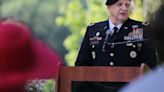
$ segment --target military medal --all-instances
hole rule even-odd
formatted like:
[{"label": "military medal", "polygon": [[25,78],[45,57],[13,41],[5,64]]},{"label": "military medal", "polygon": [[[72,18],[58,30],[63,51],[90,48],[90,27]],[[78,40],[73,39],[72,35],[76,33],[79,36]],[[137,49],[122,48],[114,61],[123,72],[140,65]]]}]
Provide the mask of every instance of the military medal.
[{"label": "military medal", "polygon": [[128,36],[124,36],[124,40],[143,40],[143,28],[135,28],[138,26],[134,25],[133,27],[133,31],[128,34]]},{"label": "military medal", "polygon": [[136,40],[142,40],[143,38],[143,28],[134,28],[133,31],[133,39]]},{"label": "military medal", "polygon": [[131,51],[130,54],[131,59],[132,58],[136,58],[137,56],[137,52],[135,51]]},{"label": "military medal", "polygon": [[95,59],[96,58],[96,54],[95,51],[92,51],[92,58]]},{"label": "military medal", "polygon": [[91,46],[92,45],[99,44],[99,41],[102,40],[102,37],[99,37],[100,33],[101,32],[96,32],[95,36],[91,38],[89,38]]}]

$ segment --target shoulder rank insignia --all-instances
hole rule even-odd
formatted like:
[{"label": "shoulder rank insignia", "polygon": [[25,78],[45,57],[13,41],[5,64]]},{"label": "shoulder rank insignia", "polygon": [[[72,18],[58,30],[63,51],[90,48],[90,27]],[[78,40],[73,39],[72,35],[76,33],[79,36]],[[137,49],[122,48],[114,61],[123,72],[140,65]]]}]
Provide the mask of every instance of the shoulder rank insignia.
[{"label": "shoulder rank insignia", "polygon": [[87,26],[92,26],[96,23],[91,23]]},{"label": "shoulder rank insignia", "polygon": [[141,23],[146,26],[149,25],[149,22],[146,21],[144,22]]}]

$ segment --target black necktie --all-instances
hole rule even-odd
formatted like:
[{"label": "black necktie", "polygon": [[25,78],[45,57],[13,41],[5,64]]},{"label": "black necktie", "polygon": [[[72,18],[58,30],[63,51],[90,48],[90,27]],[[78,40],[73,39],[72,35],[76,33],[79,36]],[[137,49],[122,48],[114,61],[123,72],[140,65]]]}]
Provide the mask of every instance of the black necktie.
[{"label": "black necktie", "polygon": [[118,30],[118,28],[116,27],[114,27],[114,34],[113,32],[112,38],[115,36]]}]

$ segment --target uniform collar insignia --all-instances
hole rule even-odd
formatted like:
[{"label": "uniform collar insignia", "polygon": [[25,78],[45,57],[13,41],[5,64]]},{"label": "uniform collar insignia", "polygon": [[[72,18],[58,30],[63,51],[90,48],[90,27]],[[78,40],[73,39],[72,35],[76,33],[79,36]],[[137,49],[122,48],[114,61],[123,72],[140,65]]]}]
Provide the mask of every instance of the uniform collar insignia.
[{"label": "uniform collar insignia", "polygon": [[108,26],[105,26],[104,29],[107,29]]}]

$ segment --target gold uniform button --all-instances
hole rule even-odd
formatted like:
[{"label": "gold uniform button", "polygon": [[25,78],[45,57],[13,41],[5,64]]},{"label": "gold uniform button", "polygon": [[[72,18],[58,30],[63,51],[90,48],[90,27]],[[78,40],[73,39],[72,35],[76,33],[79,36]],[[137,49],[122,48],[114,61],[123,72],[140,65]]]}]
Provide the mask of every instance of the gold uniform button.
[{"label": "gold uniform button", "polygon": [[97,31],[96,36],[99,36],[100,34],[100,32],[98,32]]},{"label": "gold uniform button", "polygon": [[109,47],[114,48],[114,43],[111,43],[111,46]]},{"label": "gold uniform button", "polygon": [[135,51],[131,51],[130,54],[131,59],[132,58],[136,58],[137,56],[137,52]]},{"label": "gold uniform button", "polygon": [[113,66],[115,64],[112,62],[110,62],[110,65]]},{"label": "gold uniform button", "polygon": [[113,57],[114,55],[114,53],[110,53],[110,56]]},{"label": "gold uniform button", "polygon": [[136,48],[136,45],[133,45],[133,48]]},{"label": "gold uniform button", "polygon": [[92,45],[92,48],[95,48],[95,45]]}]

